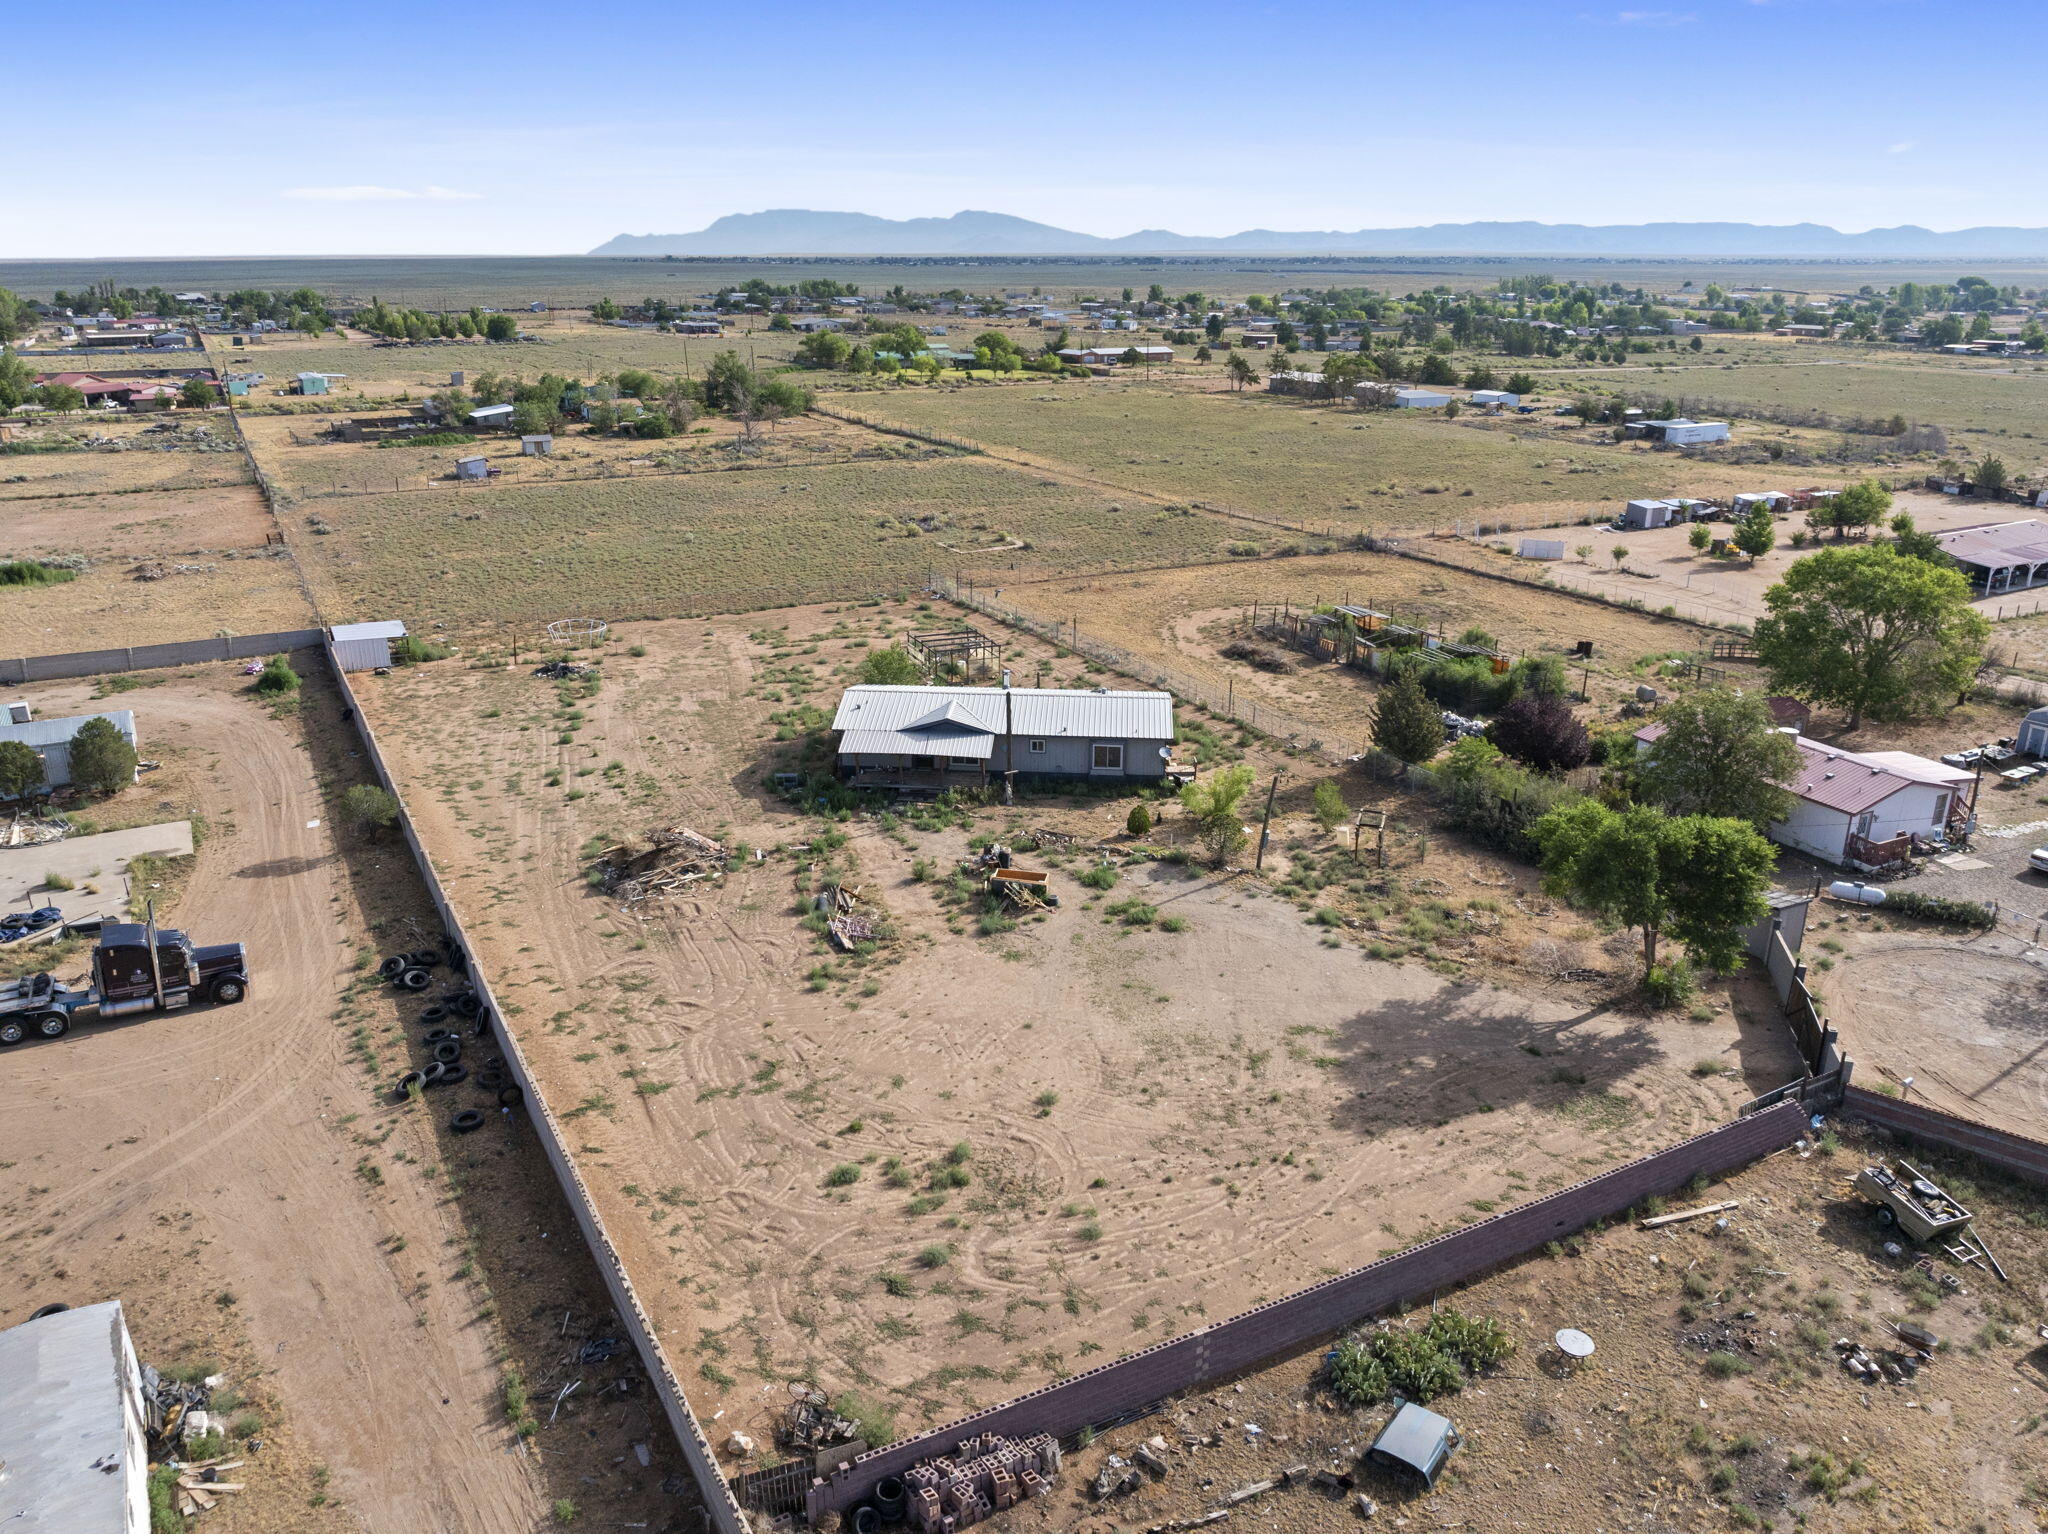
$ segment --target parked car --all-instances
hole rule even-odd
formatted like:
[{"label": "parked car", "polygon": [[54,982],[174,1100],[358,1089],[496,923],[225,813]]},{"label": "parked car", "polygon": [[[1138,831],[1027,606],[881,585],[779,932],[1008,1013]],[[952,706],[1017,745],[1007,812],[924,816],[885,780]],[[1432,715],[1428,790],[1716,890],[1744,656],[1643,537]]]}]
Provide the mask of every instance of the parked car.
[{"label": "parked car", "polygon": [[2048,848],[2036,848],[2029,855],[2029,866],[2033,871],[2048,874]]}]

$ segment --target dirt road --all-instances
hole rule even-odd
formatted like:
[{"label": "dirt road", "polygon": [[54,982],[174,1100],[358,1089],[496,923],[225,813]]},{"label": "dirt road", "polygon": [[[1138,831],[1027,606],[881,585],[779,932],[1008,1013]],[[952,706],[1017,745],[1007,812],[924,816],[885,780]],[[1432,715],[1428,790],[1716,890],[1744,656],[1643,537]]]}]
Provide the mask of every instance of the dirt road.
[{"label": "dirt road", "polygon": [[[242,940],[249,948],[255,983],[242,1006],[77,1030],[62,1040],[25,1044],[0,1057],[0,1109],[13,1187],[43,1190],[0,1211],[0,1263],[7,1325],[50,1298],[89,1301],[95,1255],[117,1242],[153,1243],[188,1210],[199,1261],[166,1266],[162,1281],[229,1293],[276,1393],[294,1407],[310,1449],[332,1469],[332,1488],[356,1528],[392,1532],[529,1530],[543,1516],[539,1489],[496,1407],[495,1337],[460,1284],[443,1281],[460,1228],[433,1182],[396,1175],[374,1188],[356,1171],[360,1151],[345,1125],[371,1102],[362,1070],[347,1059],[348,1032],[334,1018],[356,954],[341,920],[347,896],[313,765],[293,724],[276,721],[225,681],[194,680],[134,695],[144,739],[204,760],[202,802],[211,830],[176,918],[202,941]],[[44,713],[83,703],[83,686],[36,691]]]}]

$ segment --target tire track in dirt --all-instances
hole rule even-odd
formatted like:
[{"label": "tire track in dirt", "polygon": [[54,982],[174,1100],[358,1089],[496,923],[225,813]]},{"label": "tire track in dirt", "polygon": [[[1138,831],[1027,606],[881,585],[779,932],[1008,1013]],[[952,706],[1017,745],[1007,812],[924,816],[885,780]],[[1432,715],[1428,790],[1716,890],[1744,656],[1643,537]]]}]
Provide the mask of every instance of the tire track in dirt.
[{"label": "tire track in dirt", "polygon": [[[504,1531],[530,1529],[540,1512],[538,1490],[498,1424],[491,1343],[453,1284],[411,1291],[379,1244],[396,1226],[430,1250],[456,1231],[445,1210],[413,1179],[394,1179],[374,1201],[331,1121],[365,1102],[365,1085],[330,1017],[347,970],[333,917],[341,880],[310,759],[290,728],[271,721],[250,700],[201,687],[167,686],[135,704],[150,739],[228,742],[205,793],[215,836],[204,846],[177,918],[200,940],[240,939],[249,947],[254,981],[244,1004],[79,1031],[12,1056],[0,1085],[0,1115],[83,1174],[42,1173],[67,1213],[8,1244],[12,1267],[143,1231],[156,1211],[193,1206],[212,1235],[209,1261],[224,1289],[233,1288],[251,1339],[364,1530]],[[132,1138],[136,1148],[108,1163],[67,1149],[81,1139]],[[244,878],[251,867],[280,871]]]}]

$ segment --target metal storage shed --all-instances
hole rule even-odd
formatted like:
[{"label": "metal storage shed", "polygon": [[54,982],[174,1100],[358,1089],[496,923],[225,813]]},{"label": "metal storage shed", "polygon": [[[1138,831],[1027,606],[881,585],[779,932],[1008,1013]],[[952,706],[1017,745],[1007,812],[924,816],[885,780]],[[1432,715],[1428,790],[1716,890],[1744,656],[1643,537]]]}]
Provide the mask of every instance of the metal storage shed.
[{"label": "metal storage shed", "polygon": [[403,622],[397,619],[335,626],[330,631],[334,659],[338,667],[345,672],[355,672],[389,666],[391,662],[390,640],[404,637],[406,632]]},{"label": "metal storage shed", "polygon": [[2016,746],[2019,752],[2038,757],[2048,757],[2048,706],[2032,710],[2025,717],[2016,736]]},{"label": "metal storage shed", "polygon": [[1433,1487],[1435,1478],[1457,1444],[1459,1436],[1455,1427],[1448,1419],[1411,1402],[1403,1402],[1371,1446],[1368,1457],[1377,1463],[1411,1470],[1421,1476],[1425,1484]]},{"label": "metal storage shed", "polygon": [[56,1534],[146,1534],[150,1527],[144,1406],[141,1375],[118,1300],[35,1318],[0,1332],[0,1485],[10,1531]]}]

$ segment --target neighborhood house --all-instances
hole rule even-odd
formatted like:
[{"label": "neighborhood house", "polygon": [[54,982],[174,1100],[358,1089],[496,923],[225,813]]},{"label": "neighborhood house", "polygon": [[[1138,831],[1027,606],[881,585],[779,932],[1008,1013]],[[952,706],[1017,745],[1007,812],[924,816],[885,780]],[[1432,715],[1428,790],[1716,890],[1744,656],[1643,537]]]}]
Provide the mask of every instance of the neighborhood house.
[{"label": "neighborhood house", "polygon": [[1166,692],[863,684],[847,689],[831,726],[839,733],[838,769],[860,786],[915,785],[927,774],[986,777],[1011,771],[1069,777],[1158,779],[1165,775],[1176,735],[1171,695]]},{"label": "neighborhood house", "polygon": [[0,741],[16,741],[28,746],[37,753],[44,765],[44,790],[50,790],[66,786],[71,782],[70,754],[71,742],[79,730],[91,719],[104,719],[112,722],[131,749],[139,745],[133,711],[121,710],[98,714],[41,719],[21,718],[0,725]]},{"label": "neighborhood house", "polygon": [[[1828,862],[1872,872],[1905,861],[1914,841],[1937,841],[1967,830],[1974,820],[1976,775],[1904,751],[1850,752],[1809,739],[1790,726],[1782,732],[1793,737],[1802,758],[1799,771],[1782,785],[1795,799],[1787,818],[1765,828],[1770,839]],[[1651,752],[1666,726],[1654,723],[1635,732],[1639,752]]]},{"label": "neighborhood house", "polygon": [[1951,530],[1936,535],[1943,551],[1958,563],[1978,596],[2020,590],[2048,580],[2048,522],[2035,519]]}]

